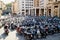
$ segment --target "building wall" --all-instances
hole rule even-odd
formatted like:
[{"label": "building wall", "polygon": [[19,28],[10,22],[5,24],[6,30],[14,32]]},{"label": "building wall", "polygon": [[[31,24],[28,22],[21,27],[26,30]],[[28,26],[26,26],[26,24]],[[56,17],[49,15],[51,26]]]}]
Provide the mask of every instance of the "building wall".
[{"label": "building wall", "polygon": [[39,7],[39,0],[34,0],[34,7]]},{"label": "building wall", "polygon": [[47,2],[49,1],[45,0],[40,0],[40,11],[41,15],[46,15],[47,13]]},{"label": "building wall", "polygon": [[18,13],[18,6],[17,2],[13,2],[12,5],[12,13]]},{"label": "building wall", "polygon": [[3,12],[3,10],[6,10],[7,8],[5,4],[1,1],[0,2],[0,17]]},{"label": "building wall", "polygon": [[[18,11],[21,15],[22,14],[26,15],[26,14],[30,15],[34,15],[37,16],[35,15],[40,16],[40,15],[53,16],[51,17],[58,15],[56,16],[60,16],[60,1],[59,3],[60,0],[55,1],[57,0],[17,0],[18,5]],[[56,6],[57,4],[58,8],[54,8],[54,6]],[[15,4],[15,6],[16,8],[17,6],[16,7],[17,4]],[[16,9],[15,10],[16,12]]]},{"label": "building wall", "polygon": [[30,10],[33,9],[33,0],[19,0],[17,1],[19,6],[19,10],[20,14],[22,14],[27,15],[25,14],[30,15]]},{"label": "building wall", "polygon": [[59,18],[60,16],[60,4],[59,2],[59,6],[58,11],[59,9],[58,13],[59,11]]},{"label": "building wall", "polygon": [[34,15],[32,16],[36,15],[34,16],[40,16],[40,0],[17,0],[19,13],[21,14],[28,15]]},{"label": "building wall", "polygon": [[[47,13],[47,7],[46,9],[47,4],[47,0],[17,0],[19,13],[21,14],[24,13],[24,15],[28,14],[29,15],[33,15],[33,13],[36,17],[36,15],[39,16],[42,14],[42,11],[43,13],[43,15]],[[43,9],[44,9],[44,13],[43,11],[40,10]]]},{"label": "building wall", "polygon": [[60,11],[59,13],[60,9],[59,10],[60,6],[60,1],[59,0],[55,1],[57,0],[50,0],[52,1],[48,1],[47,8],[48,8],[47,11],[49,17],[49,9],[51,9],[51,13],[50,13],[52,17],[54,16],[58,16],[59,18],[60,14]]}]

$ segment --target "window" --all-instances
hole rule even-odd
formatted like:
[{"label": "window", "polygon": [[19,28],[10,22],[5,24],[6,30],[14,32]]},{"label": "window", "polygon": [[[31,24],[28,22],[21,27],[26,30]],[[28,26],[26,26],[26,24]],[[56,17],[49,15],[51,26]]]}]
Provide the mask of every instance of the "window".
[{"label": "window", "polygon": [[24,10],[25,9],[21,10],[24,11]]},{"label": "window", "polygon": [[54,8],[58,8],[58,6],[54,6]]},{"label": "window", "polygon": [[55,0],[56,2],[58,1],[56,0]]},{"label": "window", "polygon": [[53,0],[48,0],[51,1]]},{"label": "window", "polygon": [[23,6],[22,8],[24,8]]},{"label": "window", "polygon": [[21,5],[24,6],[24,4]]},{"label": "window", "polygon": [[26,4],[26,6],[29,6],[29,4]]},{"label": "window", "polygon": [[1,8],[0,8],[1,11],[3,9]]},{"label": "window", "polygon": [[22,3],[24,3],[23,1]]}]

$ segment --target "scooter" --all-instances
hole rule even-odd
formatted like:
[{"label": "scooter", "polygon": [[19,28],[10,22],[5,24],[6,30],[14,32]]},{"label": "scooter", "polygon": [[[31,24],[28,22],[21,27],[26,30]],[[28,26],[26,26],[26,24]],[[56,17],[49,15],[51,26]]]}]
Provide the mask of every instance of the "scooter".
[{"label": "scooter", "polygon": [[9,31],[8,29],[5,29],[5,34],[8,35]]},{"label": "scooter", "polygon": [[18,28],[17,26],[16,31],[18,34],[22,34],[22,30],[19,26]]}]

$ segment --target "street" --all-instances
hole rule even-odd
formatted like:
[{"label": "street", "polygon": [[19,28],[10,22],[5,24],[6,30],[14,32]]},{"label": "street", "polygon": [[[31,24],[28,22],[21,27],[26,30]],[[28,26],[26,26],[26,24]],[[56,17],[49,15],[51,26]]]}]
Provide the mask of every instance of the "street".
[{"label": "street", "polygon": [[[2,27],[0,30],[0,40],[25,40],[23,36],[22,35],[18,35],[16,32],[16,30],[14,31],[9,31],[9,35],[8,36],[4,34],[4,29]],[[35,39],[38,40],[60,40],[60,33],[56,33],[58,34],[50,35],[49,35],[45,38],[39,39]]]},{"label": "street", "polygon": [[9,35],[8,36],[4,34],[4,29],[2,27],[0,30],[0,40],[24,40],[23,36],[18,35],[16,32],[17,31],[9,31]]},{"label": "street", "polygon": [[0,0],[0,40],[60,40],[60,0]]}]

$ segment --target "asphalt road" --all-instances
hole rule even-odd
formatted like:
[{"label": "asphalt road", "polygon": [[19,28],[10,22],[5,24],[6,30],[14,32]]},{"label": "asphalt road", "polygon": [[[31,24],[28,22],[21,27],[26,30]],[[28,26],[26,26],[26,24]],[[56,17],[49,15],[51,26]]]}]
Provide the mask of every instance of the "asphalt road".
[{"label": "asphalt road", "polygon": [[[11,31],[9,31],[9,35],[8,36],[4,34],[4,29],[2,27],[0,30],[0,40],[25,40],[23,36],[17,34],[16,31],[17,30]],[[58,33],[53,35],[49,35],[45,38],[41,39],[34,39],[37,40],[60,40],[60,33]]]}]

